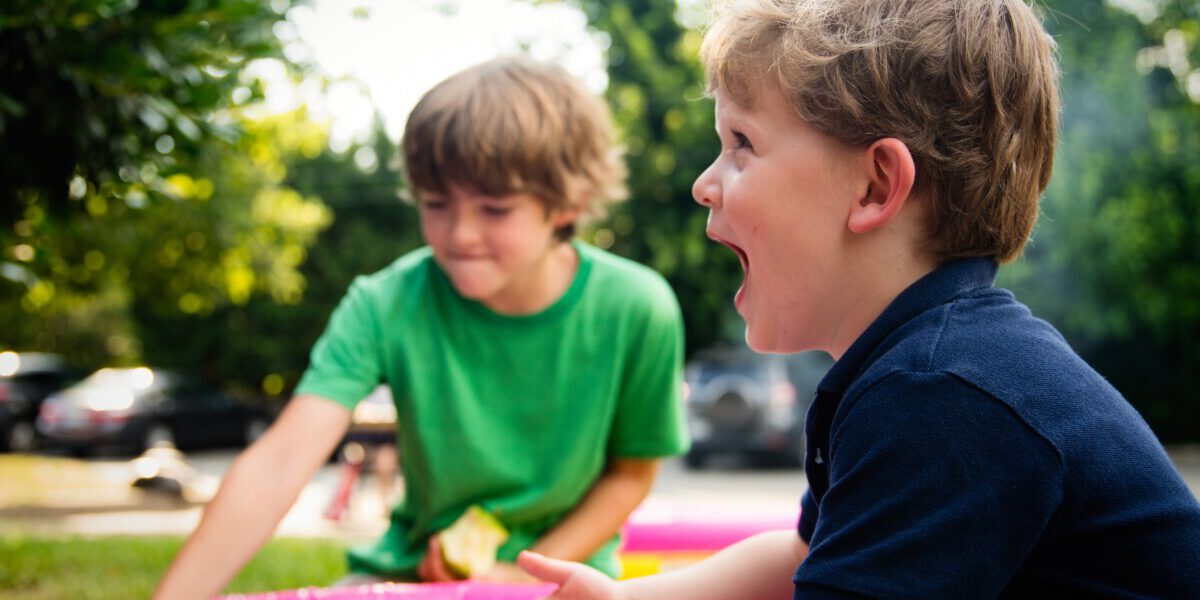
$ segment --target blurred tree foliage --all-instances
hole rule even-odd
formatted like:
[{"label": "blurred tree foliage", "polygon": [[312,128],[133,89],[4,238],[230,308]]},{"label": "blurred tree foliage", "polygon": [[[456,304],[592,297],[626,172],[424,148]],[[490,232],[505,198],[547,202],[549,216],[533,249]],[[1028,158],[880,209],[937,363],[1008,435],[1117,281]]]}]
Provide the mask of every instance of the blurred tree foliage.
[{"label": "blurred tree foliage", "polygon": [[1059,44],[1063,73],[1063,124],[1053,178],[1043,202],[1041,219],[1024,259],[1003,270],[1001,283],[1013,289],[1037,313],[1057,325],[1077,349],[1135,404],[1165,440],[1200,438],[1200,404],[1194,400],[1200,377],[1200,229],[1200,71],[1190,67],[1200,56],[1200,6],[1194,2],[1118,3],[1142,8],[1137,16],[1101,0],[1057,0],[1046,3],[1045,22]]},{"label": "blurred tree foliage", "polygon": [[13,0],[0,7],[0,249],[0,329],[4,346],[63,352],[84,366],[147,359],[157,364],[213,367],[212,350],[200,341],[212,329],[205,318],[231,306],[243,306],[260,295],[282,304],[298,302],[304,287],[298,270],[317,231],[329,222],[327,209],[282,183],[292,156],[318,156],[326,145],[324,131],[300,113],[267,118],[253,114],[263,92],[246,68],[263,58],[288,67],[272,28],[291,5],[291,0],[58,0],[53,2]]},{"label": "blurred tree foliage", "polygon": [[[420,243],[414,210],[403,205],[397,197],[400,176],[395,144],[389,141],[379,127],[371,141],[337,153],[326,148],[316,156],[292,155],[283,184],[303,198],[322,198],[322,211],[331,221],[305,253],[298,273],[303,283],[303,299],[256,294],[243,303],[226,303],[212,312],[188,317],[177,312],[139,313],[139,322],[154,324],[142,332],[143,343],[160,349],[159,356],[169,352],[179,364],[207,365],[216,376],[245,390],[272,396],[285,396],[303,374],[311,347],[325,327],[329,315],[355,276],[378,270]],[[168,350],[174,344],[178,346],[177,331],[186,331],[191,336],[185,350]]]},{"label": "blurred tree foliage", "polygon": [[130,309],[143,358],[157,365],[199,368],[214,378],[259,388],[269,365],[278,361],[292,342],[291,328],[261,330],[302,303],[307,283],[301,269],[320,230],[329,224],[333,215],[317,196],[303,194],[284,180],[292,163],[319,157],[327,144],[323,128],[311,122],[302,111],[243,121],[243,134],[234,146],[212,145],[210,158],[194,166],[193,176],[178,174],[167,180],[185,190],[208,192],[207,180],[212,181],[212,193],[206,200],[183,195],[193,201],[167,203],[121,225],[142,230],[129,238],[142,241],[134,250],[125,287],[131,295]]},{"label": "blurred tree foliage", "polygon": [[[281,48],[270,27],[290,5],[290,0],[265,3],[252,0],[8,0],[0,11],[0,47],[4,53],[0,68],[0,149],[3,153],[0,174],[5,184],[0,190],[0,217],[10,224],[33,204],[52,218],[85,211],[84,191],[106,185],[122,191],[138,185],[148,186],[153,194],[160,174],[180,170],[210,138],[236,136],[234,129],[211,118],[219,110],[261,97],[259,88],[247,85],[238,75],[251,60],[278,56]],[[73,187],[67,184],[77,176],[83,182]]]}]

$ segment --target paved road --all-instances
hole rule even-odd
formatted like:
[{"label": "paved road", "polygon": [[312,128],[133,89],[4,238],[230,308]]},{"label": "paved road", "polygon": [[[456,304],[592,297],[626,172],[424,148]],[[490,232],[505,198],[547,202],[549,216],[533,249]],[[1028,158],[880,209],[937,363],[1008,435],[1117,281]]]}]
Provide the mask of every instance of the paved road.
[{"label": "paved road", "polygon": [[[202,500],[210,497],[235,454],[231,451],[195,453],[187,459],[197,473],[190,490],[192,502],[182,502],[128,488],[132,469],[129,461],[90,461],[82,467],[91,470],[96,480],[110,482],[108,491],[98,496],[95,487],[72,496],[56,493],[59,505],[23,508],[4,507],[0,501],[0,520],[14,522],[27,529],[94,534],[186,534],[194,528],[201,515]],[[795,514],[799,497],[807,487],[802,470],[747,470],[735,464],[716,465],[704,471],[688,471],[678,460],[666,463],[648,501],[641,507],[646,514],[679,517],[728,514],[776,519]],[[322,517],[344,472],[337,464],[324,467],[304,490],[278,529],[276,535],[304,537],[333,537],[353,540],[374,538],[386,528],[386,507],[369,475],[362,478],[354,489],[349,508],[339,522]],[[1172,449],[1172,455],[1193,492],[1200,497],[1200,446]]]}]

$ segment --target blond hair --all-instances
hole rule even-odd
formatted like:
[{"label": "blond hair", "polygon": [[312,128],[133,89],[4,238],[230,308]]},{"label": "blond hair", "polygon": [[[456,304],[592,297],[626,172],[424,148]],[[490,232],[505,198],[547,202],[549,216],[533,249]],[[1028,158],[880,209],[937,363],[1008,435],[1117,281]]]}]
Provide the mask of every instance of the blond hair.
[{"label": "blond hair", "polygon": [[[614,141],[612,122],[607,106],[559,66],[520,57],[501,57],[467,68],[436,85],[423,96],[411,112],[401,144],[409,183],[416,194],[446,194],[450,185],[463,186],[476,193],[495,196],[526,192],[538,198],[550,211],[580,209],[583,217],[602,216],[606,205],[626,198],[626,169]],[[562,234],[568,237],[574,230],[570,228]]]},{"label": "blond hair", "polygon": [[928,249],[941,259],[986,255],[1005,262],[1020,254],[1037,218],[1039,197],[1049,181],[1057,136],[1059,107],[1056,45],[1024,0],[719,0],[701,50],[711,92],[719,90],[741,106],[752,107],[757,85],[778,85],[799,118],[815,128],[853,147],[890,137],[906,143],[918,167],[914,193],[931,201]]}]

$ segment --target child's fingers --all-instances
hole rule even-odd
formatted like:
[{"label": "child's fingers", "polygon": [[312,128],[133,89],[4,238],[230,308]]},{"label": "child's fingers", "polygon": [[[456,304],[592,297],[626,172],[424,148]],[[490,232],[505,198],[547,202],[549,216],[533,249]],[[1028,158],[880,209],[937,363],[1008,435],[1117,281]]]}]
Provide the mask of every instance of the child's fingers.
[{"label": "child's fingers", "polygon": [[430,537],[426,554],[418,568],[418,575],[422,580],[432,582],[446,582],[458,580],[449,571],[442,558],[442,553],[439,536],[435,535]]},{"label": "child's fingers", "polygon": [[420,580],[428,582],[436,581],[431,565],[431,560],[428,553],[422,559],[418,566],[417,573]]},{"label": "child's fingers", "polygon": [[531,551],[522,551],[517,558],[518,565],[528,573],[544,581],[561,584],[565,582],[574,572],[576,568],[576,563],[549,558]]}]

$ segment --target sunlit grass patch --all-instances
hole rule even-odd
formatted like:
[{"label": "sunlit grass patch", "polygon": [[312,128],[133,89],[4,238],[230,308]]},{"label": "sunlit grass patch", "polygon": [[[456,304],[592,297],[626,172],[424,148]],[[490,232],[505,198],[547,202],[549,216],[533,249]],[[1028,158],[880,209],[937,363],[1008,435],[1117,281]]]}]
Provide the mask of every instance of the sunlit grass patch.
[{"label": "sunlit grass patch", "polygon": [[[183,543],[183,538],[166,536],[54,537],[34,536],[18,532],[6,531],[0,534],[0,597],[11,600],[120,599],[149,597],[162,574]],[[297,539],[276,539],[267,544],[230,584],[226,592],[258,592],[328,585],[345,573],[344,543],[325,540]]]}]

